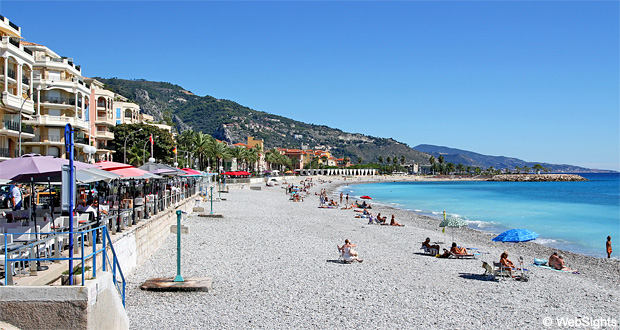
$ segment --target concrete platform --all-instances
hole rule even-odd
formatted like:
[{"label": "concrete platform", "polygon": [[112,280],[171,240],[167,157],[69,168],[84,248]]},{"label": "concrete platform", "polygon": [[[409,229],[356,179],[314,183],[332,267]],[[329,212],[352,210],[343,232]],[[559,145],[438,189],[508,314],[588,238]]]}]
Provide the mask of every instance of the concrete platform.
[{"label": "concrete platform", "polygon": [[174,282],[174,278],[152,278],[143,283],[140,287],[143,290],[161,292],[191,292],[200,291],[207,292],[212,289],[212,279],[209,277],[203,277],[197,278],[184,278],[184,282]]},{"label": "concrete platform", "polygon": [[215,213],[213,214],[205,213],[202,213],[198,214],[198,217],[216,218],[223,218],[223,216],[224,215]]}]

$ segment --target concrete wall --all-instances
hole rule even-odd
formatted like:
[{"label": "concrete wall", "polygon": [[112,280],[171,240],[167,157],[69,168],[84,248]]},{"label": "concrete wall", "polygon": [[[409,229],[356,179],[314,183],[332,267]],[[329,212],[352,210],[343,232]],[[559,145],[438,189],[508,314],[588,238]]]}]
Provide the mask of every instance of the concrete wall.
[{"label": "concrete wall", "polygon": [[151,219],[144,221],[139,221],[137,225],[126,229],[122,233],[115,235],[121,238],[113,238],[114,247],[122,270],[124,274],[128,274],[134,271],[137,267],[148,259],[163,243],[166,238],[170,233],[170,226],[177,223],[176,210],[180,210],[190,213],[194,205],[194,197],[190,197],[180,203],[179,207],[175,209],[171,208],[156,215],[151,215]]},{"label": "concrete wall", "polygon": [[20,286],[3,287],[0,291],[0,317],[3,321],[22,329],[129,329],[129,320],[113,282],[111,273],[105,272],[99,272],[96,279],[86,281],[85,286],[38,286],[34,287]]},{"label": "concrete wall", "polygon": [[[86,282],[85,286],[14,286],[0,287],[0,320],[23,329],[129,329],[129,323],[127,315],[110,273],[101,271],[102,260],[99,256],[97,263],[97,278]],[[153,216],[148,220],[139,221],[137,225],[127,228],[113,236],[113,245],[123,272],[126,276],[144,262],[159,248],[170,233],[170,225],[176,224],[176,209],[190,213],[194,205],[195,195],[181,202],[177,209],[172,208]]]}]

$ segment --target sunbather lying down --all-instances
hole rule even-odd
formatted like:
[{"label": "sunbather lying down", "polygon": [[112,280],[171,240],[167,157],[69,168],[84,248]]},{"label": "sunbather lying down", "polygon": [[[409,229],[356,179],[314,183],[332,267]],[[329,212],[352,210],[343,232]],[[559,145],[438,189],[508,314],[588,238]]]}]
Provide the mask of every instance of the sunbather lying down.
[{"label": "sunbather lying down", "polygon": [[440,256],[446,258],[452,255],[457,255],[455,256],[463,255],[461,256],[470,255],[466,249],[467,248],[462,247],[458,247],[456,243],[454,241],[451,246],[450,250],[444,249],[444,253]]}]

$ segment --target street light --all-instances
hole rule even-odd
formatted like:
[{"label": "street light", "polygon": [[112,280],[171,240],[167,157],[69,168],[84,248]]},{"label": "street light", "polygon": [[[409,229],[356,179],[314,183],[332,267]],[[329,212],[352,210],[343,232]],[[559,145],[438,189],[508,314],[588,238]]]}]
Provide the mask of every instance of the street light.
[{"label": "street light", "polygon": [[141,127],[139,130],[129,133],[125,139],[124,144],[124,163],[127,164],[126,157],[126,144],[128,139],[131,135],[143,130]]},{"label": "street light", "polygon": [[[145,164],[145,151],[146,145],[149,141],[150,143],[150,139],[146,141],[145,142],[143,148],[143,164]],[[153,139],[160,137],[158,136],[154,136]],[[151,156],[149,159],[150,162],[150,158],[152,158],[152,152],[151,154]]]},{"label": "street light", "polygon": [[[22,155],[22,117],[23,107],[28,99],[31,99],[32,94],[28,89],[27,96],[23,101],[20,108],[19,115],[19,126],[18,149],[18,156],[21,157]],[[44,88],[37,88],[37,91],[41,91],[50,89],[50,88],[54,87],[53,83],[48,86]]]},{"label": "street light", "polygon": [[88,154],[88,163],[92,162],[91,161],[91,156],[97,152],[97,148],[93,146],[92,146],[87,145],[83,147],[83,149],[84,153]]}]

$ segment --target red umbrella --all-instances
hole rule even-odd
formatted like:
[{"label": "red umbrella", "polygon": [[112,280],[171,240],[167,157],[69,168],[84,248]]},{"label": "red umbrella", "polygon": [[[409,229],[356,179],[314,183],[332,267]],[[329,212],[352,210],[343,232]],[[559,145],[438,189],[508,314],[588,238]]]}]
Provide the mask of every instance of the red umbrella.
[{"label": "red umbrella", "polygon": [[127,164],[117,162],[109,161],[101,161],[94,164],[100,166],[101,169],[108,171],[119,169],[128,168],[134,168],[134,166]]},{"label": "red umbrella", "polygon": [[359,198],[363,199],[367,199],[369,200],[373,199],[369,196],[363,196]]}]

